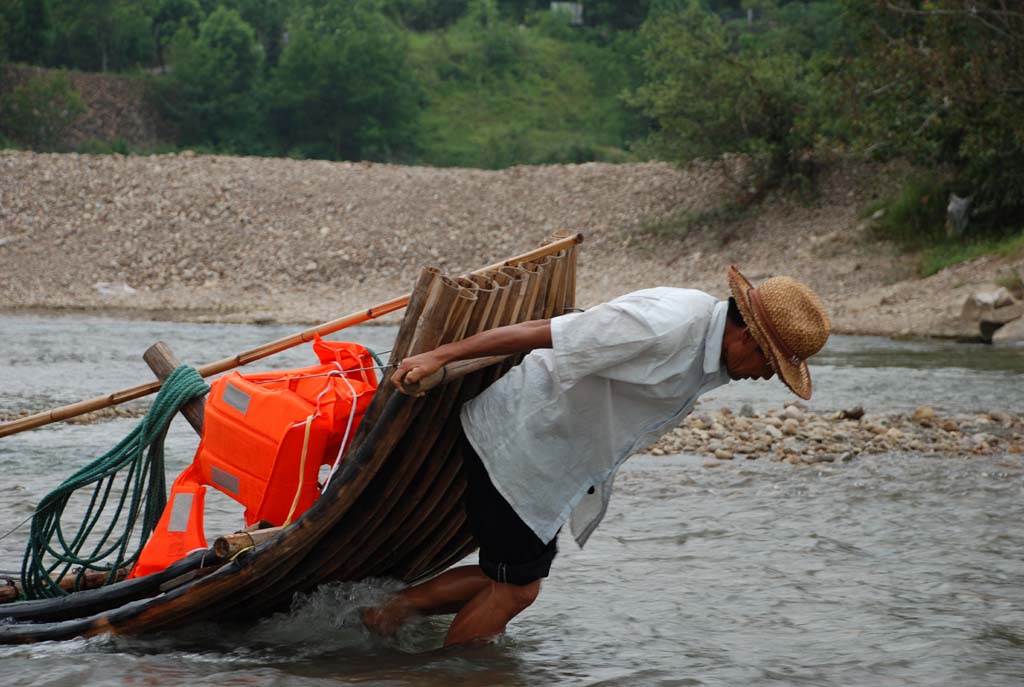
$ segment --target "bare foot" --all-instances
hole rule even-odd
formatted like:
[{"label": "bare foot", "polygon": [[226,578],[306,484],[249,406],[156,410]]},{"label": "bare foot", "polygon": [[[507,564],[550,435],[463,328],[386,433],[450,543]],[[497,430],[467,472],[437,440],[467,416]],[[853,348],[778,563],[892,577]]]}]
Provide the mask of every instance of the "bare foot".
[{"label": "bare foot", "polygon": [[412,607],[406,602],[400,598],[395,598],[382,607],[368,607],[360,609],[360,616],[363,623],[372,633],[383,636],[391,637],[395,635],[400,627],[405,623],[412,614]]}]

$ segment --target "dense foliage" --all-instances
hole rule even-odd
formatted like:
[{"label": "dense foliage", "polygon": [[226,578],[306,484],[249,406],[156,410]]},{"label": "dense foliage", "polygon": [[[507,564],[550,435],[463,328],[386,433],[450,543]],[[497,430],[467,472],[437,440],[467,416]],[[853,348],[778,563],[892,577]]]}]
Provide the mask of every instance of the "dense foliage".
[{"label": "dense foliage", "polygon": [[822,95],[822,64],[835,43],[840,14],[834,2],[795,3],[767,15],[764,25],[755,24],[746,17],[728,20],[729,12],[712,13],[699,0],[689,0],[678,6],[670,6],[654,13],[641,29],[645,83],[637,89],[631,101],[642,107],[660,125],[654,139],[673,157],[687,160],[701,158],[716,159],[726,153],[739,153],[748,161],[743,178],[737,180],[748,199],[759,198],[763,191],[781,181],[810,175],[806,162],[825,124],[818,105]]},{"label": "dense foliage", "polygon": [[[810,187],[823,152],[908,158],[933,171],[925,185],[918,179],[900,197],[926,215],[904,223],[916,236],[940,237],[945,198],[954,192],[970,201],[972,230],[1020,229],[1024,217],[1024,12],[1015,0],[583,0],[582,24],[547,0],[0,0],[0,59],[52,67],[144,73],[161,108],[179,133],[178,144],[213,151],[337,159],[367,159],[500,168],[511,164],[636,159],[652,156],[683,162],[697,158],[729,160],[741,205],[782,184]],[[9,118],[29,116],[23,104],[56,87],[42,81],[8,101],[0,132],[27,145],[41,145]]]},{"label": "dense foliage", "polygon": [[928,167],[941,166],[949,170],[945,187],[973,200],[973,218],[990,227],[1024,226],[1024,7],[1010,0],[887,0],[884,14],[875,12],[877,3],[866,0],[845,0],[851,23],[863,27],[856,56],[851,60],[847,94],[854,133],[874,147],[875,154],[907,156]]},{"label": "dense foliage", "polygon": [[56,149],[65,130],[84,109],[79,95],[72,87],[66,75],[58,73],[38,77],[18,85],[0,97],[0,141],[5,135],[39,150],[51,150]]}]

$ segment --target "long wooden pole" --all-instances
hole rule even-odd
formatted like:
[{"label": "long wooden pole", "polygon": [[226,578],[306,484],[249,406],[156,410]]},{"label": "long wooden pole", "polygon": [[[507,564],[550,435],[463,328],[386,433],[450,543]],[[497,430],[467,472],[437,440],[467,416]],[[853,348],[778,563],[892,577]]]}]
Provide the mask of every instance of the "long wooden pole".
[{"label": "long wooden pole", "polygon": [[[317,335],[324,336],[404,308],[408,303],[410,295],[408,294],[299,332],[227,358],[201,366],[196,370],[205,378],[237,368],[312,340]],[[162,385],[161,381],[151,382],[35,414],[0,424],[0,438],[60,421],[143,397],[158,392]],[[520,255],[477,270],[471,274],[479,274],[505,266],[537,259],[555,253],[566,247],[582,242],[582,234],[576,233]]]}]

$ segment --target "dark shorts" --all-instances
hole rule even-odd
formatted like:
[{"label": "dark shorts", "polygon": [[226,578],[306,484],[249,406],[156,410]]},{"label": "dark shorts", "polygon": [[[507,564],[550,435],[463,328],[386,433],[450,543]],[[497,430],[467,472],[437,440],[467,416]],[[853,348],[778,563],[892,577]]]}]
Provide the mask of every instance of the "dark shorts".
[{"label": "dark shorts", "polygon": [[466,507],[470,527],[480,546],[479,562],[486,575],[497,582],[518,585],[526,585],[548,576],[552,562],[557,552],[557,536],[545,544],[520,518],[495,488],[478,455],[468,440],[463,437],[463,457],[467,479]]}]

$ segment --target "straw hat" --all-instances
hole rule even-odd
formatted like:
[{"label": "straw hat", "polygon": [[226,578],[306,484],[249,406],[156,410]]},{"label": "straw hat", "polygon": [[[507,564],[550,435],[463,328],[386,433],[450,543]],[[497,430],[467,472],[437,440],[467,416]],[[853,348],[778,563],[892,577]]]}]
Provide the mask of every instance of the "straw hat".
[{"label": "straw hat", "polygon": [[801,398],[810,399],[812,390],[811,380],[806,360],[823,347],[830,333],[830,320],[819,297],[806,285],[791,278],[782,276],[769,278],[755,288],[734,266],[730,266],[727,274],[731,292],[752,336],[767,356],[773,368],[788,387]]}]

